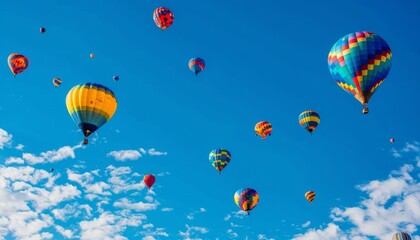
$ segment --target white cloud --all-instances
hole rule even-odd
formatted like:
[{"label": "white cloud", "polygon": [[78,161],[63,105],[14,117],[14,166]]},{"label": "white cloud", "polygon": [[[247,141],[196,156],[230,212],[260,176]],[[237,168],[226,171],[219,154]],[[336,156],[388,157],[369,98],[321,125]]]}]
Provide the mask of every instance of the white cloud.
[{"label": "white cloud", "polygon": [[152,203],[137,202],[133,203],[128,199],[126,198],[122,198],[114,203],[113,206],[119,208],[120,208],[137,211],[138,212],[142,211],[146,211],[155,210],[159,204],[158,202]]},{"label": "white cloud", "polygon": [[257,238],[259,239],[257,240],[276,240],[273,238],[269,238],[265,236],[267,235],[262,234],[258,234]]},{"label": "white cloud", "polygon": [[5,164],[8,165],[14,163],[19,164],[23,164],[24,162],[25,161],[21,158],[15,157],[10,157],[5,160]]},{"label": "white cloud", "polygon": [[175,210],[172,208],[162,208],[161,211],[165,212],[169,212]]},{"label": "white cloud", "polygon": [[227,231],[228,235],[232,238],[236,238],[240,236],[239,235],[231,229],[228,229]]},{"label": "white cloud", "polygon": [[[305,233],[296,235],[294,239],[304,240],[327,239],[357,239],[361,240],[374,239],[391,239],[393,234],[397,231],[404,231],[409,233],[416,232],[417,228],[420,224],[420,183],[417,182],[414,177],[419,170],[412,165],[406,164],[401,167],[398,171],[392,171],[388,178],[383,180],[373,180],[366,184],[356,186],[359,190],[369,196],[356,206],[352,207],[337,208],[333,208],[331,212],[331,217],[333,221],[324,229],[310,229]],[[406,145],[404,152],[418,152],[418,143]],[[350,225],[350,228],[340,229],[339,224],[343,224]],[[417,155],[415,159],[420,159]]]},{"label": "white cloud", "polygon": [[8,132],[3,129],[0,128],[0,149],[2,149],[6,146],[10,146],[12,142],[12,135],[8,133]]},{"label": "white cloud", "polygon": [[112,151],[107,154],[108,157],[113,157],[115,160],[125,162],[123,161],[132,160],[136,160],[143,156],[141,154],[139,151],[135,150],[121,150],[117,151]]},{"label": "white cloud", "polygon": [[60,233],[63,237],[70,239],[71,237],[72,239],[74,234],[71,230],[65,229],[61,226],[57,225],[55,225],[55,228],[59,234]]},{"label": "white cloud", "polygon": [[152,148],[148,150],[148,154],[152,156],[158,156],[167,155],[167,152],[160,152],[155,149],[156,148]]},{"label": "white cloud", "polygon": [[308,221],[303,224],[302,225],[303,228],[307,228],[311,223],[311,221]]},{"label": "white cloud", "polygon": [[203,213],[207,211],[206,210],[205,208],[200,208],[200,209],[189,213],[187,216],[187,219],[192,220],[194,219],[195,215],[199,213]]},{"label": "white cloud", "polygon": [[149,223],[150,224],[145,224],[141,227],[143,227],[143,229],[153,228],[153,224]]},{"label": "white cloud", "polygon": [[[208,233],[208,230],[204,227],[191,226],[191,228],[189,225],[185,225],[187,229],[185,232],[180,231],[179,234],[185,240],[192,240],[192,237],[195,237],[200,234],[204,234]],[[202,239],[200,238],[195,238],[198,239]]]},{"label": "white cloud", "polygon": [[73,147],[67,146],[62,147],[57,150],[52,150],[44,152],[41,153],[39,157],[31,153],[23,153],[22,155],[22,159],[26,161],[29,165],[33,165],[41,163],[50,162],[55,162],[70,158],[74,159],[75,158],[75,154],[74,150],[82,147],[80,146],[82,145],[77,145]]},{"label": "white cloud", "polygon": [[19,144],[14,148],[17,150],[23,150],[24,146],[23,144]]}]

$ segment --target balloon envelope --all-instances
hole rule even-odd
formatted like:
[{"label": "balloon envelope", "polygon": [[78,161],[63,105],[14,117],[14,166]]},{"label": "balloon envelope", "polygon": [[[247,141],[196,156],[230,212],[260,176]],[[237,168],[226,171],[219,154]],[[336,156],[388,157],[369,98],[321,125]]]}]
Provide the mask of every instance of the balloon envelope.
[{"label": "balloon envelope", "polygon": [[196,57],[198,58],[194,58],[190,59],[189,64],[189,69],[197,75],[203,70],[204,70],[205,66],[205,62],[202,58]]},{"label": "balloon envelope", "polygon": [[411,236],[407,233],[403,232],[398,232],[394,234],[392,240],[411,240]]},{"label": "balloon envelope", "polygon": [[13,74],[14,75],[18,74],[24,71],[28,68],[29,64],[29,61],[27,57],[18,53],[12,53],[14,54],[10,54],[8,58],[8,63],[9,67]]},{"label": "balloon envelope", "polygon": [[151,174],[147,174],[149,175],[145,175],[143,180],[145,184],[148,188],[149,190],[155,182],[155,177]]},{"label": "balloon envelope", "polygon": [[266,136],[271,136],[272,128],[272,124],[266,121],[261,121],[256,124],[254,129],[256,134],[262,137],[262,139],[266,139]]},{"label": "balloon envelope", "polygon": [[119,76],[113,76],[113,80],[116,81],[118,81],[119,80]]},{"label": "balloon envelope", "polygon": [[59,78],[54,78],[53,81],[52,80],[54,86],[57,87],[61,85],[62,84],[62,80]]},{"label": "balloon envelope", "polygon": [[87,83],[74,86],[68,93],[66,99],[66,104],[69,114],[82,131],[85,137],[84,144],[87,144],[87,137],[94,132],[111,119],[115,112],[117,107],[117,100],[112,90],[100,84],[92,83]]},{"label": "balloon envelope", "polygon": [[220,173],[229,163],[231,159],[231,155],[229,151],[225,149],[216,149],[212,151],[211,151],[209,155],[209,160],[213,167],[215,167],[218,172]]},{"label": "balloon envelope", "polygon": [[300,126],[304,128],[309,132],[312,133],[316,128],[320,122],[320,117],[318,113],[312,110],[308,110],[301,113],[298,118]]},{"label": "balloon envelope", "polygon": [[47,30],[43,27],[41,27],[40,30],[41,33],[43,33]]},{"label": "balloon envelope", "polygon": [[347,35],[338,40],[331,49],[328,56],[328,63],[330,74],[335,81],[341,88],[355,97],[358,101],[364,105],[364,113],[368,113],[367,104],[372,96],[385,79],[390,71],[392,54],[390,48],[383,38],[371,32],[355,32]]},{"label": "balloon envelope", "polygon": [[313,191],[309,191],[305,193],[305,198],[310,202],[308,203],[312,203],[312,202],[315,198],[316,197],[316,193]]},{"label": "balloon envelope", "polygon": [[235,192],[234,197],[234,201],[237,206],[242,210],[247,212],[251,210],[258,204],[259,200],[259,195],[256,190],[255,190],[251,188],[246,188],[244,189],[240,189]]},{"label": "balloon envelope", "polygon": [[164,7],[160,7],[156,9],[153,14],[153,19],[156,25],[163,30],[164,30],[172,25],[174,21],[174,16],[173,14],[168,8]]}]

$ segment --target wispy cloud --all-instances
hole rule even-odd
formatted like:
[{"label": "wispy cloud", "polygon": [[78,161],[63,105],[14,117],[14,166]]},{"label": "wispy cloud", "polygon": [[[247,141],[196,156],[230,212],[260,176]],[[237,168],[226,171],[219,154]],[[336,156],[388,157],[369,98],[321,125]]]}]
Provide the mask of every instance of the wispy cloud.
[{"label": "wispy cloud", "polygon": [[8,132],[3,129],[0,128],[0,149],[2,149],[6,146],[10,146],[12,142],[12,135],[8,133]]},{"label": "wispy cloud", "polygon": [[198,210],[194,210],[196,211],[191,212],[187,215],[187,219],[192,220],[194,219],[195,215],[199,213],[203,213],[207,211],[206,210],[205,208],[201,208]]},{"label": "wispy cloud", "polygon": [[185,240],[190,240],[193,238],[191,237],[196,237],[201,234],[205,234],[208,233],[208,229],[204,227],[190,226],[188,224],[184,226],[187,228],[185,232],[180,231],[179,234]]},{"label": "wispy cloud", "polygon": [[113,206],[119,208],[127,209],[129,210],[133,210],[139,212],[154,210],[156,209],[159,204],[158,202],[151,203],[137,202],[132,202],[126,198],[122,198],[114,203]]},{"label": "wispy cloud", "polygon": [[406,144],[402,149],[398,150],[394,148],[391,149],[391,151],[392,155],[396,158],[402,158],[404,154],[412,152],[417,153],[419,153],[420,151],[420,143],[416,141],[412,143],[406,143]]},{"label": "wispy cloud", "polygon": [[174,210],[175,209],[171,208],[165,207],[167,208],[162,208],[161,211],[164,212],[169,212]]},{"label": "wispy cloud", "polygon": [[14,148],[17,150],[23,150],[24,146],[23,144],[19,144]]},{"label": "wispy cloud", "polygon": [[152,156],[158,156],[167,155],[167,152],[162,152],[158,151],[154,148],[152,148],[148,150],[148,154]]}]

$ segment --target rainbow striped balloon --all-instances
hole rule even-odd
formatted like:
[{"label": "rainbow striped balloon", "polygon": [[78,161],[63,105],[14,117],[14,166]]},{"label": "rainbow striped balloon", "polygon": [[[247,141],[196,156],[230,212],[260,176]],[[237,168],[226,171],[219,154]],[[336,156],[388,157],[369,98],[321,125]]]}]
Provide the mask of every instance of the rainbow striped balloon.
[{"label": "rainbow striped balloon", "polygon": [[390,48],[383,38],[371,32],[354,32],[343,37],[334,44],[329,53],[328,58],[328,64],[330,73],[332,77],[341,88],[355,97],[364,107],[363,113],[368,113],[367,104],[372,96],[385,79],[390,71],[392,54]]},{"label": "rainbow striped balloon", "polygon": [[300,126],[304,128],[311,134],[316,128],[320,122],[320,117],[318,113],[312,110],[308,110],[301,113],[298,118]]},{"label": "rainbow striped balloon", "polygon": [[235,202],[237,206],[241,208],[241,210],[246,211],[249,216],[249,211],[251,210],[258,204],[259,200],[259,195],[256,190],[255,190],[251,188],[247,188],[243,189],[240,189],[234,193],[234,202]]}]

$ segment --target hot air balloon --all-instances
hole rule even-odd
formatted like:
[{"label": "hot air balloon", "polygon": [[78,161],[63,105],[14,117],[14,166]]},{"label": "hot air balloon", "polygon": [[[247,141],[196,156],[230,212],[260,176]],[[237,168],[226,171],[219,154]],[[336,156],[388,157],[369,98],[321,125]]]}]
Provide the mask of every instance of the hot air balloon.
[{"label": "hot air balloon", "polygon": [[10,54],[8,58],[8,63],[9,67],[13,74],[15,76],[20,73],[24,71],[28,68],[29,64],[29,61],[27,57],[18,53],[12,53],[14,54]]},{"label": "hot air balloon", "polygon": [[90,53],[90,58],[94,58],[95,56],[95,54],[94,53]]},{"label": "hot air balloon", "polygon": [[231,158],[231,155],[229,151],[225,149],[214,149],[209,155],[209,160],[211,163],[213,167],[215,167],[219,174],[229,163]]},{"label": "hot air balloon", "polygon": [[308,203],[312,203],[312,202],[315,198],[316,197],[316,193],[313,191],[309,191],[305,193],[305,198],[310,202]]},{"label": "hot air balloon", "polygon": [[272,124],[266,121],[261,121],[256,124],[254,130],[255,128],[255,133],[260,136],[261,136],[264,141],[266,138],[266,136],[271,136],[272,128]]},{"label": "hot air balloon", "polygon": [[194,58],[190,59],[189,64],[189,69],[196,74],[196,77],[203,69],[204,71],[205,66],[205,62],[202,58],[196,57],[198,58]]},{"label": "hot air balloon", "polygon": [[392,240],[411,240],[411,236],[407,233],[403,232],[398,232],[394,234],[392,238]]},{"label": "hot air balloon", "polygon": [[74,121],[82,131],[85,137],[83,143],[88,144],[88,136],[95,132],[99,128],[112,118],[117,108],[117,101],[113,92],[108,88],[100,84],[92,83],[87,83],[74,86],[67,94],[66,101],[67,110]]},{"label": "hot air balloon", "polygon": [[118,81],[119,80],[119,76],[113,76],[113,80],[116,81]]},{"label": "hot air balloon", "polygon": [[172,25],[174,21],[174,16],[173,14],[168,8],[164,7],[159,7],[154,11],[153,16],[154,21],[158,27],[164,30]]},{"label": "hot air balloon", "polygon": [[54,168],[52,168],[51,167],[50,172],[53,172],[54,170]]},{"label": "hot air balloon", "polygon": [[43,27],[41,27],[40,30],[41,33],[43,33],[47,30]]},{"label": "hot air balloon", "polygon": [[52,81],[54,86],[57,87],[61,85],[62,84],[62,80],[59,78],[54,78]]},{"label": "hot air balloon", "polygon": [[312,135],[312,133],[316,128],[320,122],[320,117],[318,113],[312,110],[308,110],[301,113],[298,118],[300,126],[304,128]]},{"label": "hot air balloon", "polygon": [[146,175],[145,175],[143,180],[145,184],[148,188],[150,191],[150,189],[154,183],[155,182],[155,178],[152,174],[148,174]]},{"label": "hot air balloon", "polygon": [[259,201],[259,196],[255,189],[249,188],[245,188],[247,189],[240,189],[234,193],[234,200],[237,206],[242,210],[247,212],[247,215],[249,215],[249,211],[253,209],[258,203]]},{"label": "hot air balloon", "polygon": [[368,114],[368,102],[377,89],[385,79],[390,71],[392,54],[390,48],[383,38],[371,32],[354,32],[343,37],[334,44],[329,53],[328,58],[328,66],[332,77],[340,87],[355,97],[363,106],[363,113]]},{"label": "hot air balloon", "polygon": [[394,137],[393,139],[392,137],[390,140],[391,143],[394,143],[395,141]]}]

